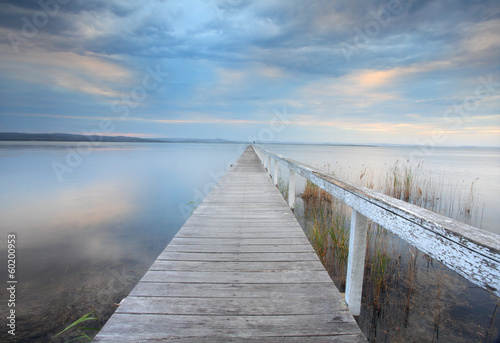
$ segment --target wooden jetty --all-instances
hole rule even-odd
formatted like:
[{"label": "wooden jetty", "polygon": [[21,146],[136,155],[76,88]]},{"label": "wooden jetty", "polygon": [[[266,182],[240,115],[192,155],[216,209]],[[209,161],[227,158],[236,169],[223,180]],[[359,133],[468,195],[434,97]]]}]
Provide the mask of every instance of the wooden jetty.
[{"label": "wooden jetty", "polygon": [[347,307],[343,298],[330,279],[290,209],[269,177],[252,147],[248,147],[238,160],[197,209],[104,326],[93,341],[98,342],[132,342],[155,341],[191,342],[366,342],[365,338]]}]

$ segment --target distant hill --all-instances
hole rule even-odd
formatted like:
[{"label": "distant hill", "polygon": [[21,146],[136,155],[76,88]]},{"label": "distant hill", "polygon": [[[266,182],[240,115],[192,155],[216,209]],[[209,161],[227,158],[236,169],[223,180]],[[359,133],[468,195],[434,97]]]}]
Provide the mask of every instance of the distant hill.
[{"label": "distant hill", "polygon": [[69,134],[59,133],[47,134],[43,133],[39,134],[19,133],[5,132],[0,134],[0,141],[67,141],[72,142],[87,141],[92,140],[92,141],[115,142],[147,142],[152,140],[133,137],[117,136],[107,136],[87,135]]},{"label": "distant hill", "polygon": [[220,139],[205,139],[185,138],[158,138],[153,140],[159,142],[181,143],[245,143],[240,141],[235,141]]},{"label": "distant hill", "polygon": [[0,132],[0,141],[49,141],[72,142],[91,141],[114,142],[138,142],[161,143],[242,143],[240,142],[231,141],[220,139],[205,139],[183,138],[144,138],[121,136],[111,136],[89,135],[70,134],[58,133],[39,133],[33,134],[27,133],[5,132]]}]

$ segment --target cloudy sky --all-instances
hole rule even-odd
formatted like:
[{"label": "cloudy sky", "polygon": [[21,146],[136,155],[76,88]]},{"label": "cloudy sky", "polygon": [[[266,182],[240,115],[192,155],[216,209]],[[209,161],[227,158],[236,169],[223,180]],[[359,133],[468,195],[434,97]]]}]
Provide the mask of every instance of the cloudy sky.
[{"label": "cloudy sky", "polygon": [[500,146],[500,1],[352,0],[159,0],[155,1],[95,0],[2,0],[0,7],[0,131],[31,132],[100,133],[149,137],[184,137],[248,140],[259,139],[280,141]]}]

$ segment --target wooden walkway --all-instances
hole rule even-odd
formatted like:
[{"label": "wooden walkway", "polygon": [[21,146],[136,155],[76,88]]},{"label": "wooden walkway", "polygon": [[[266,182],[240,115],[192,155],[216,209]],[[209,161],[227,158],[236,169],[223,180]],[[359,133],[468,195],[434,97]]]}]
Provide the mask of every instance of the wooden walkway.
[{"label": "wooden walkway", "polygon": [[154,341],[195,342],[362,342],[366,340],[346,306],[342,297],[333,284],[284,199],[270,180],[253,149],[249,147],[196,210],[109,320],[93,341],[98,342],[131,342]]}]

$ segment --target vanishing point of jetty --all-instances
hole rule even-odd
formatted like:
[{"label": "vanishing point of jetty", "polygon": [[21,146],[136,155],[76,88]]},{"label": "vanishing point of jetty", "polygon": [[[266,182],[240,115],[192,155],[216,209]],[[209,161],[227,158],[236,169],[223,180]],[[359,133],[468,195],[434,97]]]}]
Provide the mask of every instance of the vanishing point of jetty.
[{"label": "vanishing point of jetty", "polygon": [[[250,146],[197,209],[104,326],[93,341],[100,342],[131,342],[154,341],[197,342],[253,341],[258,342],[360,342],[367,341],[352,316],[359,314],[366,242],[367,219],[377,222],[470,280],[498,296],[500,287],[500,243],[497,236],[378,193],[358,188],[293,161],[259,148]],[[335,287],[289,207],[294,207],[296,173],[311,180],[352,208],[350,249],[345,299]],[[290,194],[288,205],[276,187],[278,162],[290,168]],[[274,183],[269,177],[272,167],[274,161]]]}]

